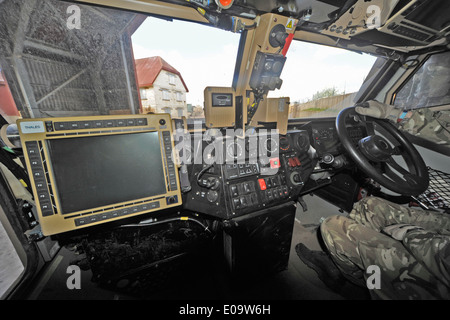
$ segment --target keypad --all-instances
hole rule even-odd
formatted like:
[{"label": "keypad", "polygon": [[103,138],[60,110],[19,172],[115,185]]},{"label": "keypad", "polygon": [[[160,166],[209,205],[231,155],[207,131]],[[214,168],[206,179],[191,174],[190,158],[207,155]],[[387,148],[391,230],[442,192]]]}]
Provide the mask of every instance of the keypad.
[{"label": "keypad", "polygon": [[141,204],[117,209],[105,212],[98,213],[85,216],[75,219],[75,226],[82,226],[100,221],[106,220],[133,214],[149,210],[154,209],[161,207],[159,201],[155,201],[153,202],[145,203]]}]

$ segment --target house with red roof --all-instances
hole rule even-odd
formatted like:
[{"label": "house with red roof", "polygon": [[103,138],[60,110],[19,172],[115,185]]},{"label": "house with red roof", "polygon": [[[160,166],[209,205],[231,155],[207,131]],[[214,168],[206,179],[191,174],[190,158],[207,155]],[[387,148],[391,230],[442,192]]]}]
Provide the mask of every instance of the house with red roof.
[{"label": "house with red roof", "polygon": [[12,123],[21,116],[16,106],[8,84],[4,76],[4,75],[2,70],[0,66],[0,113],[7,122]]},{"label": "house with red roof", "polygon": [[143,113],[153,112],[158,113],[170,113],[173,118],[179,118],[183,116],[187,116],[187,110],[186,95],[188,89],[179,71],[177,70],[159,56],[140,59],[135,60],[136,71],[136,75],[140,92],[140,96]]}]

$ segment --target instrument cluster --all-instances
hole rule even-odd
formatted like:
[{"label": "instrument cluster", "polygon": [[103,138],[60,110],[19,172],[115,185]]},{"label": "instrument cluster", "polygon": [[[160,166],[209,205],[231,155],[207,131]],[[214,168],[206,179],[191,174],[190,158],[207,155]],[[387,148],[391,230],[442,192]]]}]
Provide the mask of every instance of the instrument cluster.
[{"label": "instrument cluster", "polygon": [[273,134],[269,132],[259,133],[254,135],[246,136],[245,138],[228,136],[220,137],[216,137],[212,139],[205,140],[204,155],[204,159],[215,159],[217,161],[222,160],[225,162],[242,162],[249,160],[275,156],[289,152],[308,152],[310,145],[310,139],[307,131],[294,131],[289,132],[285,135]]}]

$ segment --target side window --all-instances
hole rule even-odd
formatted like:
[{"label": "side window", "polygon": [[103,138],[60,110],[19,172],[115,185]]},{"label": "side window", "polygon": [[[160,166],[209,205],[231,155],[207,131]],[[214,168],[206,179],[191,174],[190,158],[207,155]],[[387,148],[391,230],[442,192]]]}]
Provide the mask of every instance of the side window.
[{"label": "side window", "polygon": [[397,93],[394,101],[394,105],[403,109],[414,109],[438,106],[450,104],[450,52],[443,53],[432,55],[405,84]]}]

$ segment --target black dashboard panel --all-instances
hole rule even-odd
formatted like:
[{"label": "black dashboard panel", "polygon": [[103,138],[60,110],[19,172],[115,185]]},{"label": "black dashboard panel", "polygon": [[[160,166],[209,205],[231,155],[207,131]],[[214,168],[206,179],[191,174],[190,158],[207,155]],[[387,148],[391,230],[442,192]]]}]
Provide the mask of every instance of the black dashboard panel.
[{"label": "black dashboard panel", "polygon": [[[336,132],[334,118],[314,119],[302,120],[296,119],[290,122],[288,134],[273,137],[265,131],[261,130],[257,134],[248,136],[244,139],[235,137],[231,138],[220,134],[209,138],[207,132],[198,132],[191,140],[189,155],[191,162],[187,166],[188,178],[191,190],[183,195],[183,204],[186,209],[221,219],[230,219],[268,208],[297,199],[301,195],[311,191],[310,178],[316,165],[325,155],[330,154],[335,157],[346,153]],[[349,134],[355,143],[367,135],[367,128],[361,123],[352,121],[348,127]],[[313,190],[318,186],[316,182]]]},{"label": "black dashboard panel", "polygon": [[314,122],[311,124],[312,130],[312,137],[313,145],[319,155],[327,153],[336,154],[340,153],[340,142],[337,136],[335,127],[333,122]]},{"label": "black dashboard panel", "polygon": [[[340,141],[336,131],[335,124],[335,120],[331,119],[318,119],[313,121],[309,124],[310,128],[312,145],[315,149],[318,155],[322,156],[325,154],[329,154],[336,155],[344,153],[345,151]],[[359,142],[358,141],[367,136],[367,131],[365,126],[361,125],[353,124],[352,126],[347,128],[350,137],[355,145]]]},{"label": "black dashboard panel", "polygon": [[[309,178],[315,164],[309,155],[310,143],[309,133],[305,131],[295,130],[281,136],[268,135],[264,133],[242,139],[217,139],[213,142],[197,141],[197,145],[193,147],[194,153],[202,154],[202,161],[188,165],[192,190],[185,195],[184,208],[223,219],[229,219],[294,200],[298,197],[305,183]],[[225,162],[220,161],[219,153]]]}]

